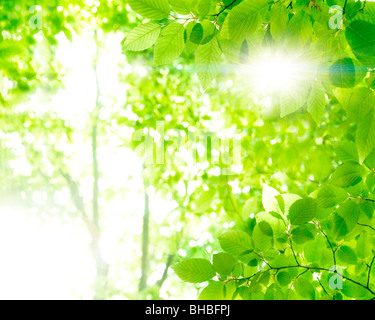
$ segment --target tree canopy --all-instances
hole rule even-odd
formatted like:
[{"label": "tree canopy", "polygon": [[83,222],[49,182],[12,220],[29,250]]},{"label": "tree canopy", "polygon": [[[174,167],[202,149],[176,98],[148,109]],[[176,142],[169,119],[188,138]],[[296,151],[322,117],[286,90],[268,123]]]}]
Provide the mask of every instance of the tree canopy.
[{"label": "tree canopy", "polygon": [[[80,219],[88,230],[96,271],[96,298],[109,298],[122,294],[129,298],[156,299],[176,296],[181,299],[186,288],[204,300],[371,299],[375,298],[375,82],[375,3],[368,1],[342,0],[301,0],[283,1],[261,0],[137,0],[109,1],[60,1],[54,5],[39,0],[42,16],[28,9],[36,4],[27,1],[0,2],[2,32],[0,38],[1,109],[0,145],[3,156],[0,174],[4,183],[2,201],[8,201],[11,195],[42,212],[48,207]],[[64,86],[68,72],[56,57],[63,39],[72,42],[88,31],[93,42],[93,104],[81,126],[61,118],[53,108],[47,112],[25,109],[21,106],[39,89],[51,98]],[[114,203],[129,206],[121,198],[134,197],[134,188],[141,199],[134,210],[124,206],[124,221],[138,221],[139,233],[124,236],[132,253],[112,264],[106,260],[100,245],[105,238],[110,215],[122,215],[112,207]],[[117,66],[115,82],[124,85],[122,94],[104,90],[107,79],[100,74],[101,59],[107,51],[106,38],[120,33],[123,62]],[[118,152],[125,149],[138,158],[125,181],[115,184],[115,175],[110,175],[110,167]],[[118,267],[138,276],[129,283],[138,288],[126,293],[121,292]],[[26,157],[31,172],[18,174],[11,162]],[[53,196],[68,189],[70,204],[54,203]],[[158,214],[157,196],[172,206]],[[8,141],[16,136],[23,148],[21,154]],[[35,191],[46,194],[48,201],[35,203]],[[124,166],[132,163],[125,155]],[[44,47],[43,59],[37,57]]]}]

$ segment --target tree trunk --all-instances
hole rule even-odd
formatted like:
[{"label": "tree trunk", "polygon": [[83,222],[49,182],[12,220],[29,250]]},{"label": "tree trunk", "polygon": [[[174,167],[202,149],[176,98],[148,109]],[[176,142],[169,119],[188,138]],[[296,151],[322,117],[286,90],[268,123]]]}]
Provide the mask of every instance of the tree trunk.
[{"label": "tree trunk", "polygon": [[142,242],[142,254],[141,267],[142,273],[139,285],[139,291],[141,292],[147,288],[148,273],[149,263],[149,251],[148,253],[149,245],[149,225],[150,215],[149,200],[149,196],[147,192],[147,184],[148,183],[144,182],[144,212],[143,219]]},{"label": "tree trunk", "polygon": [[100,247],[101,233],[99,219],[100,214],[99,209],[99,180],[100,178],[98,156],[98,132],[99,116],[101,108],[100,98],[101,94],[100,88],[99,77],[97,69],[100,55],[99,48],[99,43],[97,31],[95,29],[96,53],[94,60],[94,68],[96,84],[96,103],[92,119],[93,123],[92,128],[92,152],[93,174],[94,179],[93,184],[92,221],[97,231],[95,235],[92,238],[92,252],[96,265],[96,291],[95,298],[100,299],[101,295],[99,291],[105,288],[109,265],[104,261]]}]

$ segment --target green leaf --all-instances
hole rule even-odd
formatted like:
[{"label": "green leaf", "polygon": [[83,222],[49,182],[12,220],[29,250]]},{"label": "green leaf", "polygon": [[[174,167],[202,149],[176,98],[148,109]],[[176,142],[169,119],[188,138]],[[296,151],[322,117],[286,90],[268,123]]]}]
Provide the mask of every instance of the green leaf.
[{"label": "green leaf", "polygon": [[216,274],[215,269],[208,260],[202,259],[189,259],[191,260],[186,260],[172,267],[172,268],[181,280],[192,283],[198,283],[207,281],[212,279]]},{"label": "green leaf", "polygon": [[233,188],[228,185],[227,185],[224,190],[225,190],[225,195],[226,196],[222,197],[223,203],[223,208],[230,218],[231,217],[232,219],[236,218],[236,215],[238,212],[236,204],[236,200],[233,194],[232,189]]},{"label": "green leaf", "polygon": [[306,83],[294,88],[293,94],[291,94],[287,91],[283,92],[280,93],[280,115],[282,118],[287,116],[297,111],[303,107],[305,105],[308,98],[309,90],[308,86]]},{"label": "green leaf", "polygon": [[256,212],[258,206],[257,203],[258,200],[254,197],[250,197],[245,203],[242,209],[242,215],[244,219],[246,219],[252,214]]},{"label": "green leaf", "polygon": [[173,10],[174,10],[178,13],[184,15],[188,15],[191,11],[192,4],[192,0],[169,0],[169,2]]},{"label": "green leaf", "polygon": [[277,274],[277,279],[278,283],[282,286],[287,286],[291,283],[292,279],[292,278],[291,274],[287,271],[282,271]]},{"label": "green leaf", "polygon": [[301,198],[299,195],[295,194],[282,194],[276,197],[278,199],[279,205],[281,209],[285,216],[288,216],[291,205]]},{"label": "green leaf", "polygon": [[348,2],[346,7],[345,16],[346,19],[351,20],[359,13],[362,7],[362,5],[361,1],[356,1],[358,2]]},{"label": "green leaf", "polygon": [[353,249],[348,246],[344,246],[346,245],[342,246],[338,249],[337,254],[338,258],[343,262],[348,264],[351,265],[357,264],[357,256]]},{"label": "green leaf", "polygon": [[230,231],[223,234],[219,237],[219,241],[222,249],[227,253],[234,256],[238,256],[243,255],[247,253],[252,250],[251,238],[247,233],[240,231]]},{"label": "green leaf", "polygon": [[358,125],[356,137],[356,140],[360,162],[361,163],[365,162],[364,161],[370,154],[375,148],[375,110],[373,109]]},{"label": "green leaf", "polygon": [[301,10],[293,16],[288,25],[286,36],[288,40],[288,45],[295,47],[299,47],[303,46],[312,38],[313,32],[312,22],[311,21],[310,16],[305,10]]},{"label": "green leaf", "polygon": [[154,65],[160,65],[169,64],[179,57],[183,50],[185,46],[184,35],[184,28],[183,24],[176,23],[172,23],[165,28],[161,33],[161,35],[155,45],[154,58]]},{"label": "green leaf", "polygon": [[318,193],[317,198],[317,203],[319,207],[324,208],[331,208],[343,202],[348,198],[348,194],[347,193],[344,189],[330,185],[326,185],[321,188]]},{"label": "green leaf", "polygon": [[365,160],[364,163],[367,167],[368,168],[372,170],[374,170],[375,168],[375,148]]},{"label": "green leaf", "polygon": [[263,187],[262,198],[262,202],[264,209],[268,212],[272,212],[281,213],[281,210],[280,210],[278,201],[276,197],[280,195],[280,193],[275,189],[269,186],[265,185]]},{"label": "green leaf", "polygon": [[341,291],[345,296],[359,300],[368,300],[374,297],[370,294],[369,291],[362,287],[356,284],[349,281],[346,281]]},{"label": "green leaf", "polygon": [[277,284],[273,283],[267,289],[264,298],[266,300],[284,300],[284,296],[282,291],[280,287]]},{"label": "green leaf", "polygon": [[226,282],[225,285],[223,292],[224,298],[224,300],[233,300],[236,294],[236,291],[238,287],[238,284],[234,281],[228,281],[230,282]]},{"label": "green leaf", "polygon": [[331,66],[329,72],[331,81],[334,86],[342,88],[350,88],[355,86],[356,78],[355,67],[352,59],[348,58],[344,58],[337,61]]},{"label": "green leaf", "polygon": [[270,21],[270,31],[273,39],[277,40],[278,41],[282,39],[287,29],[288,24],[289,20],[289,15],[288,11],[285,6],[281,3],[274,3],[276,4],[272,7]]},{"label": "green leaf", "polygon": [[207,20],[203,20],[201,23],[201,24],[203,31],[202,39],[200,43],[202,45],[209,43],[213,38],[215,34],[216,29],[214,24],[211,21]]},{"label": "green leaf", "polygon": [[324,91],[321,88],[317,87],[313,87],[309,95],[307,102],[307,109],[308,111],[311,115],[316,123],[319,124],[323,115],[326,104],[326,100]]},{"label": "green leaf", "polygon": [[262,273],[260,277],[259,277],[257,281],[258,283],[264,285],[262,286],[267,286],[269,284],[271,276],[269,271],[266,271]]},{"label": "green leaf", "polygon": [[249,287],[249,291],[252,293],[259,292],[262,290],[262,286],[258,283],[258,280],[260,276],[260,274],[256,274],[258,275],[255,275],[251,282]]},{"label": "green leaf", "polygon": [[336,154],[339,161],[346,162],[359,162],[359,158],[356,145],[354,142],[350,141],[345,141],[338,144],[335,149]]},{"label": "green leaf", "polygon": [[266,11],[268,4],[268,0],[245,0],[231,10],[227,18],[229,22],[228,26],[231,39],[236,40],[243,40],[252,33],[260,26],[262,14]]},{"label": "green leaf", "polygon": [[224,282],[213,281],[212,280],[207,287],[203,289],[198,298],[198,300],[223,300],[224,298],[223,294],[224,290]]},{"label": "green leaf", "polygon": [[261,231],[266,235],[270,237],[277,237],[284,232],[285,232],[286,228],[286,227],[283,220],[278,218],[277,218],[271,214],[266,212],[261,212],[257,214],[256,215],[256,219],[258,226],[259,226]]},{"label": "green leaf", "polygon": [[299,277],[294,283],[294,287],[296,291],[301,297],[306,299],[315,300],[315,290],[311,283],[306,279],[301,277]]},{"label": "green leaf", "polygon": [[198,76],[202,86],[205,89],[210,85],[220,71],[221,53],[218,43],[217,39],[213,38],[210,42],[204,45],[200,45],[196,53],[196,64]]},{"label": "green leaf", "polygon": [[208,210],[211,206],[212,201],[216,193],[216,191],[215,189],[211,189],[207,191],[203,191],[196,200],[194,204],[195,204],[195,212],[202,213]]},{"label": "green leaf", "polygon": [[361,87],[354,90],[349,97],[346,107],[347,109],[347,114],[350,121],[354,121],[357,123],[359,123],[368,117],[369,113],[374,109],[375,99],[375,95],[373,91],[365,87]]},{"label": "green leaf", "polygon": [[308,227],[304,226],[300,226],[296,228],[294,228],[291,232],[292,240],[298,244],[303,244],[309,241],[314,239],[314,235],[313,234],[309,229]]},{"label": "green leaf", "polygon": [[237,277],[237,278],[241,276],[243,269],[243,265],[240,263],[236,263],[235,267],[234,268],[232,273],[233,277]]},{"label": "green leaf", "polygon": [[360,12],[360,13],[355,16],[354,20],[360,20],[370,22],[374,24],[375,24],[375,4],[371,2],[367,2],[366,5],[366,6],[363,11]]},{"label": "green leaf", "polygon": [[366,81],[368,88],[374,90],[375,88],[375,71],[371,71],[373,72],[370,72],[370,75],[367,79],[366,77]]},{"label": "green leaf", "polygon": [[161,28],[158,24],[152,23],[147,23],[138,26],[130,32],[126,39],[124,46],[124,50],[137,51],[142,51],[149,48],[154,45],[158,38],[160,34]]},{"label": "green leaf", "polygon": [[196,4],[194,4],[192,9],[194,14],[199,17],[205,17],[209,13],[211,6],[211,0],[195,0],[194,3]]},{"label": "green leaf", "polygon": [[273,232],[272,228],[269,223],[265,221],[261,221],[258,225],[260,230],[267,236],[272,237],[273,237]]},{"label": "green leaf", "polygon": [[373,172],[371,172],[366,178],[366,184],[370,192],[370,193],[374,193],[375,189],[375,173]]},{"label": "green leaf", "polygon": [[168,0],[128,0],[129,6],[136,12],[146,18],[154,20],[159,20],[164,19],[169,17],[170,12],[170,8]]},{"label": "green leaf", "polygon": [[356,247],[356,251],[357,255],[360,259],[365,259],[368,257],[372,254],[373,246],[373,237],[371,237],[369,233],[365,230],[363,230],[360,235],[357,241]]},{"label": "green leaf", "polygon": [[350,23],[346,30],[346,37],[349,44],[353,52],[359,61],[363,63],[366,67],[375,67],[375,58],[374,54],[375,50],[375,25],[366,21],[357,20]]},{"label": "green leaf", "polygon": [[190,21],[186,26],[185,32],[186,34],[185,38],[186,38],[185,48],[186,52],[188,55],[192,55],[197,49],[199,46],[199,44],[195,43],[191,40],[191,35],[192,31],[197,24],[199,24],[194,21]]},{"label": "green leaf", "polygon": [[292,225],[299,225],[304,224],[312,220],[315,216],[317,209],[317,203],[315,199],[307,198],[306,199],[302,199],[298,200],[290,207],[289,218],[290,221]]},{"label": "green leaf", "polygon": [[358,222],[358,221],[360,214],[360,209],[358,205],[358,204],[353,201],[348,201],[343,204],[342,204],[338,210],[338,214],[345,220],[345,223],[347,227],[348,232],[349,232],[354,229]]},{"label": "green leaf", "polygon": [[359,203],[359,208],[360,206],[361,212],[362,212],[370,219],[372,219],[375,207],[374,209],[374,204],[368,201],[363,201]]},{"label": "green leaf", "polygon": [[216,272],[222,275],[228,275],[232,272],[234,267],[236,263],[235,259],[230,255],[226,253],[219,253],[213,255],[213,265],[215,269]]},{"label": "green leaf", "polygon": [[345,219],[340,216],[341,215],[335,214],[333,216],[333,232],[336,238],[339,239],[340,239],[349,233],[348,228],[346,224]]},{"label": "green leaf", "polygon": [[269,236],[262,232],[259,226],[260,225],[256,225],[253,231],[252,238],[251,236],[253,247],[257,250],[264,252],[271,248],[272,246],[273,241],[272,237]]},{"label": "green leaf", "polygon": [[238,296],[239,295],[242,299],[243,300],[251,300],[251,295],[248,287],[244,286],[242,286],[237,289]]},{"label": "green leaf", "polygon": [[366,171],[364,167],[356,163],[352,162],[350,163],[346,163],[337,168],[335,172],[333,174],[331,178],[331,183],[339,187],[347,187],[354,186],[361,182],[362,178]]},{"label": "green leaf", "polygon": [[240,54],[241,50],[242,42],[238,40],[237,41],[226,39],[220,39],[220,46],[223,52],[223,53],[230,63],[238,63],[240,59]]},{"label": "green leaf", "polygon": [[[333,262],[332,256],[332,252],[331,250],[327,248],[327,240],[322,236],[316,236],[314,240],[310,241],[305,245],[304,249],[304,253],[303,253],[305,258],[308,262],[318,264],[324,267],[326,263],[329,267]],[[327,263],[322,262],[325,260],[325,256],[328,252],[329,259]]]},{"label": "green leaf", "polygon": [[190,36],[190,41],[196,44],[200,44],[203,38],[203,31],[204,31],[201,23],[196,23],[198,24],[195,24],[191,31]]}]

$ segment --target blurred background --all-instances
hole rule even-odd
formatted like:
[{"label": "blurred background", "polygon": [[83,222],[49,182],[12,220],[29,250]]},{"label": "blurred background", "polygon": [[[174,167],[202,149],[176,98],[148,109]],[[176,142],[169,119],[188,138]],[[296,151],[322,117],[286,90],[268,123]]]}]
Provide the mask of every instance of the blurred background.
[{"label": "blurred background", "polygon": [[[191,252],[197,256],[209,257],[217,245],[211,233],[216,228],[230,228],[231,219],[218,217],[219,208],[209,209],[214,193],[205,192],[199,201],[202,208],[196,208],[192,201],[209,189],[204,181],[208,163],[190,166],[175,154],[167,154],[164,165],[149,165],[138,150],[143,138],[133,142],[133,134],[140,131],[149,136],[155,133],[156,121],[164,121],[165,130],[185,130],[189,126],[209,125],[213,115],[217,119],[210,124],[220,127],[225,122],[223,116],[211,109],[208,95],[201,92],[199,82],[189,69],[188,63],[160,69],[152,67],[150,52],[125,55],[122,49],[123,38],[139,21],[126,2],[117,0],[85,1],[52,1],[0,0],[0,290],[0,299],[196,299],[198,286],[182,285],[169,267]],[[190,57],[181,58],[188,62]]]},{"label": "blurred background", "polygon": [[[254,222],[254,213],[262,211],[261,192],[264,181],[283,192],[308,194],[332,172],[334,155],[332,146],[343,130],[345,115],[337,104],[329,104],[322,118],[322,129],[311,130],[315,122],[307,112],[281,119],[272,101],[251,91],[246,77],[238,84],[232,74],[224,70],[219,84],[204,92],[190,64],[193,59],[186,51],[175,64],[161,68],[152,66],[152,52],[130,53],[123,50],[123,39],[141,20],[123,0],[78,0],[74,1],[20,0],[0,0],[0,299],[195,299],[201,286],[182,283],[169,267],[187,257],[209,258],[219,247],[216,237],[226,229],[243,228]],[[177,148],[191,127],[221,138],[228,132],[232,142],[218,150],[211,148],[211,139]],[[232,155],[235,140],[242,142],[240,161],[230,163],[210,160],[224,151]],[[164,161],[160,164],[150,161],[149,140],[154,147],[163,140]],[[208,156],[204,161],[193,162],[195,153]],[[164,132],[157,131],[156,122],[163,122]],[[314,47],[308,61],[314,61],[314,51]],[[332,137],[331,130],[339,133]]]}]

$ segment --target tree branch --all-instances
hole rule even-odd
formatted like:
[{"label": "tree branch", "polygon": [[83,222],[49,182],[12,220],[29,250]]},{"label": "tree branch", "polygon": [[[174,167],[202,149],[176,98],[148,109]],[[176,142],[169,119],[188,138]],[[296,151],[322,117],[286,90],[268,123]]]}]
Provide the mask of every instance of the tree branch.
[{"label": "tree branch", "polygon": [[369,228],[375,231],[375,228],[369,225],[364,224],[360,223],[357,223],[358,225]]},{"label": "tree branch", "polygon": [[84,203],[82,197],[80,196],[78,184],[68,173],[64,172],[60,169],[60,173],[64,178],[67,182],[69,187],[72,200],[76,208],[80,213],[81,217],[87,228],[90,234],[92,239],[96,239],[99,235],[99,231],[95,225],[89,218],[86,212]]},{"label": "tree branch", "polygon": [[[319,278],[316,280],[320,283],[319,284],[325,293],[326,295],[330,295],[329,294],[321,282]],[[311,273],[311,270],[310,271]]]},{"label": "tree branch", "polygon": [[369,288],[369,286],[371,275],[371,270],[374,263],[375,258],[375,254],[374,257],[373,257],[369,267],[367,281],[367,288]]},{"label": "tree branch", "polygon": [[[305,269],[305,272],[303,272],[297,276],[297,277],[308,271],[315,271],[317,270],[323,272],[330,272],[330,270],[326,268],[318,267],[312,267],[300,265],[291,266],[273,267],[272,266],[268,264],[268,265],[270,269],[264,270],[259,271],[248,277],[242,278],[232,278],[225,280],[228,281],[237,281],[250,280],[257,275],[262,274],[271,270],[275,270],[277,272],[284,269],[299,268]],[[341,274],[336,271],[336,273],[344,279],[353,283],[363,288],[375,296],[375,292],[367,286],[362,284],[361,283],[354,280]]]},{"label": "tree branch", "polygon": [[222,10],[218,11],[220,12],[214,15],[213,16],[217,17],[221,15],[224,12],[230,7],[235,4],[238,0],[233,0],[231,3],[223,7]]},{"label": "tree branch", "polygon": [[333,248],[332,244],[329,239],[328,237],[321,227],[318,222],[316,224],[318,228],[325,238],[326,238],[327,242],[329,245],[333,255],[333,261],[335,266],[337,265],[336,261],[335,250]]},{"label": "tree branch", "polygon": [[175,254],[171,254],[169,255],[168,256],[167,261],[165,266],[163,274],[160,280],[158,280],[157,284],[159,287],[160,288],[162,287],[168,276],[168,271],[170,267],[171,266],[175,256]]},{"label": "tree branch", "polygon": [[365,6],[366,8],[367,0],[364,0],[364,4],[362,8],[358,11],[363,12],[364,12]]},{"label": "tree branch", "polygon": [[300,264],[297,258],[297,256],[296,252],[295,252],[292,244],[292,240],[290,235],[288,231],[287,235],[288,233],[289,243],[290,241],[290,246],[292,253],[297,265],[299,266]]},{"label": "tree branch", "polygon": [[99,167],[97,153],[98,144],[97,140],[99,115],[101,107],[100,100],[101,93],[100,91],[99,76],[97,71],[99,58],[100,55],[99,50],[99,43],[98,39],[97,30],[95,30],[96,52],[94,60],[94,67],[96,86],[96,102],[95,109],[93,115],[92,140],[92,149],[93,171],[93,175],[94,179],[93,186],[93,221],[95,225],[99,228],[99,175]]},{"label": "tree branch", "polygon": [[347,14],[346,13],[346,9],[348,0],[345,0],[344,6],[343,9],[343,15]]}]

